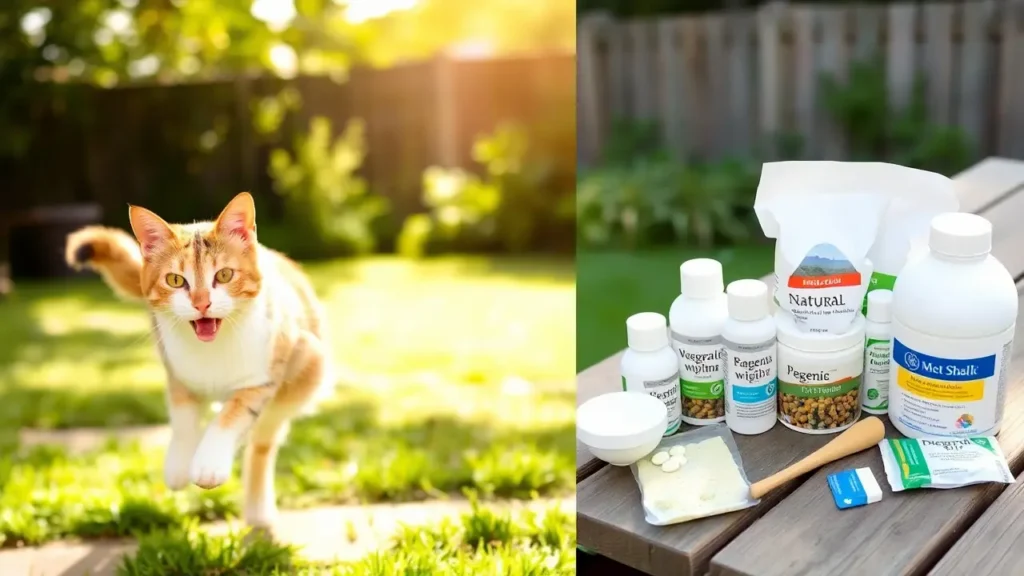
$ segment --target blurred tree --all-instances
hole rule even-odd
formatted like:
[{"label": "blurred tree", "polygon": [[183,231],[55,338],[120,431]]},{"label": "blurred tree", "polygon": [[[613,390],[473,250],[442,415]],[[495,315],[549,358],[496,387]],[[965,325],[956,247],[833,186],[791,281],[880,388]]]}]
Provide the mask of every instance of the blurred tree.
[{"label": "blurred tree", "polygon": [[575,43],[575,5],[568,0],[525,2],[518,0],[3,0],[0,9],[0,156],[16,157],[25,150],[41,108],[56,106],[63,113],[88,112],[88,105],[77,107],[60,85],[83,82],[106,87],[133,81],[169,82],[224,77],[243,72],[273,72],[286,77],[300,72],[343,74],[355,60],[384,65],[400,59],[429,57],[440,49],[459,43],[491,53],[554,47],[572,49]]},{"label": "blurred tree", "polygon": [[472,55],[488,56],[494,54],[549,50],[575,50],[576,4],[570,0],[525,1],[517,0],[363,0],[367,2],[402,5],[406,8],[365,23],[367,32],[387,40],[366,45],[364,56],[376,65],[387,65],[399,60],[427,58],[444,49],[451,49]]},{"label": "blurred tree", "polygon": [[5,67],[29,72],[30,79],[59,81],[88,80],[106,86],[131,79],[150,78],[168,82],[193,77],[213,77],[246,70],[280,69],[290,58],[299,64],[299,56],[314,50],[319,60],[329,59],[333,65],[349,63],[354,46],[342,41],[344,35],[331,34],[324,23],[343,12],[343,7],[329,0],[54,0],[44,1],[10,0],[0,5],[0,49]]},{"label": "blurred tree", "polygon": [[286,76],[308,69],[315,71],[346,69],[360,48],[349,39],[366,40],[330,25],[344,14],[344,6],[328,0],[5,0],[0,7],[0,157],[16,158],[26,151],[39,119],[46,115],[89,117],[90,108],[87,101],[75,98],[75,85],[84,83],[107,87],[134,81],[168,82],[225,77],[242,72],[271,72]]}]

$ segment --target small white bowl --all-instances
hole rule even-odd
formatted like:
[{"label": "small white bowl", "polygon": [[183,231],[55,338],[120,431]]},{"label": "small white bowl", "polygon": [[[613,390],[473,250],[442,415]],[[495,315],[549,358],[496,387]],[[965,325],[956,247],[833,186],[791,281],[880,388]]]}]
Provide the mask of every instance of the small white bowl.
[{"label": "small white bowl", "polygon": [[589,400],[578,407],[576,416],[577,422],[577,437],[591,452],[594,456],[612,465],[627,466],[650,454],[659,445],[667,426],[667,408],[663,401],[643,392],[624,391],[604,394]]}]

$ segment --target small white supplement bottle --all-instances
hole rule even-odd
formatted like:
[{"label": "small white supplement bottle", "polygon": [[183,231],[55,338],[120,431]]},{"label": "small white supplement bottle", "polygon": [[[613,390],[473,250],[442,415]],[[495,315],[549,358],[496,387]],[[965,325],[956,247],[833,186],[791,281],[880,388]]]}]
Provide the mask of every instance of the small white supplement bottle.
[{"label": "small white supplement bottle", "polygon": [[668,436],[677,432],[680,425],[680,394],[679,365],[674,351],[669,343],[667,320],[662,314],[651,312],[633,314],[626,320],[628,348],[624,354],[620,366],[623,390],[645,392],[663,401],[668,409],[667,427],[664,435]]},{"label": "small white supplement bottle", "polygon": [[892,351],[891,318],[892,291],[885,289],[876,289],[867,294],[867,320],[865,324],[865,340],[863,378],[861,397],[861,407],[864,412],[877,415],[886,414],[888,410],[889,386],[889,375]]},{"label": "small white supplement bottle", "polygon": [[893,351],[890,372],[889,417],[898,431],[911,438],[984,436],[998,434],[1002,420],[1018,305],[1018,297],[1013,278],[1003,265],[991,254],[992,224],[984,218],[970,213],[943,213],[931,220],[928,254],[908,263],[897,278],[893,291],[892,318]]},{"label": "small white supplement bottle", "polygon": [[723,270],[720,262],[706,257],[684,261],[680,267],[681,293],[670,306],[669,317],[673,347],[679,362],[681,385],[681,400],[682,422],[693,425],[705,425],[723,421],[725,417],[724,408],[724,394],[723,351],[721,341],[721,331],[728,317],[727,297],[724,291]]},{"label": "small white supplement bottle", "polygon": [[765,283],[758,280],[747,279],[731,282],[726,290],[729,318],[723,327],[722,338],[724,351],[726,424],[735,434],[754,435],[766,432],[775,425],[777,417],[776,395],[777,387],[777,363],[776,328],[774,320],[770,315],[768,290]]}]

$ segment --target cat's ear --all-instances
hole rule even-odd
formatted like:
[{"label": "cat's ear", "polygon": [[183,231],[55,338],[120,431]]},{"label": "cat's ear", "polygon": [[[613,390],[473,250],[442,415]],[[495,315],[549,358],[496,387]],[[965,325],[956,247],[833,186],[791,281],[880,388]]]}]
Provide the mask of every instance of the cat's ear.
[{"label": "cat's ear", "polygon": [[252,196],[247,192],[242,192],[235,196],[228,204],[217,218],[215,226],[217,233],[226,236],[237,236],[247,243],[251,242],[255,237],[256,228],[255,219],[255,208]]},{"label": "cat's ear", "polygon": [[163,248],[174,239],[174,232],[164,220],[150,210],[130,204],[129,209],[130,224],[136,238],[139,242],[144,256],[149,256],[155,251]]}]

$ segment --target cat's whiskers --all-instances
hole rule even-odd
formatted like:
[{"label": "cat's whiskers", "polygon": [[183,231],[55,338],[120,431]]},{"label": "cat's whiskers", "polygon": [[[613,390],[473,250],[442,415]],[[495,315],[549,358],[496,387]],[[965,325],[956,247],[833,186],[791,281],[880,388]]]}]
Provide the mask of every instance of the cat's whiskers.
[{"label": "cat's whiskers", "polygon": [[[158,329],[158,326],[154,323],[149,329],[138,337],[125,345],[122,349],[122,351],[136,346],[155,333],[157,343],[160,343],[162,336]],[[172,327],[176,327],[178,322],[178,318],[175,318]]]},{"label": "cat's whiskers", "polygon": [[[148,305],[151,327],[125,347],[136,346],[153,333],[168,377],[198,396],[221,402],[223,410],[206,426],[193,455],[165,461],[165,477],[173,490],[192,483],[208,489],[222,484],[231,478],[236,448],[245,435],[264,457],[243,459],[244,521],[251,526],[268,526],[277,515],[273,477],[278,446],[285,440],[288,423],[314,403],[328,363],[320,327],[325,323],[313,285],[295,263],[282,254],[265,249],[255,242],[255,209],[251,195],[241,192],[211,222],[172,225],[147,209],[132,205],[129,215],[135,238],[121,231],[96,226],[77,231],[67,246],[69,264],[76,265],[82,247],[90,247],[89,254],[105,254],[109,257],[89,263],[118,294]],[[172,435],[194,434],[195,402],[167,402]],[[208,313],[219,316],[220,335],[187,324],[200,300],[206,300]],[[270,394],[271,385],[290,377],[288,395]],[[201,291],[185,287],[184,279],[197,287],[206,286]],[[257,428],[247,414],[263,418]]]},{"label": "cat's whiskers", "polygon": [[[159,331],[155,325],[153,329],[156,333],[156,343],[161,347],[163,346],[163,342],[164,334],[160,331]],[[169,329],[173,330],[177,328],[181,321],[180,318],[174,317],[170,326]]]},{"label": "cat's whiskers", "polygon": [[231,316],[226,316],[222,319],[230,322],[232,328],[240,329],[240,325],[236,319]]}]

